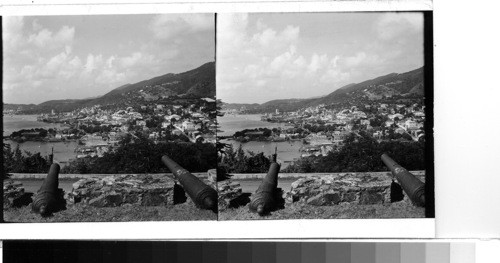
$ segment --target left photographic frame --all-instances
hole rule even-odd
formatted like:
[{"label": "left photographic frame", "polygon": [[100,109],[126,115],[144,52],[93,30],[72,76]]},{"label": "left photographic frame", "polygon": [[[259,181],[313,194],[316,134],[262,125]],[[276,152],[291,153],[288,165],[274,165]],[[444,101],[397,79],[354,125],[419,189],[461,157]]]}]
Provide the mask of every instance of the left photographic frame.
[{"label": "left photographic frame", "polygon": [[2,16],[3,62],[3,148],[4,152],[3,193],[3,221],[8,222],[84,222],[217,220],[216,166],[215,41],[215,13],[194,13],[190,14],[132,15]]}]

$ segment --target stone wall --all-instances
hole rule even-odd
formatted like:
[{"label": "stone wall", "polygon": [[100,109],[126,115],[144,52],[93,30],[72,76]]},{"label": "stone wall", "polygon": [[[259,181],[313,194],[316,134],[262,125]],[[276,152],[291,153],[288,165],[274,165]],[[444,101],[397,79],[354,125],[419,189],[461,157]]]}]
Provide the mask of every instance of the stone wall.
[{"label": "stone wall", "polygon": [[[32,173],[9,173],[9,178],[12,179],[45,179],[47,175],[48,174]],[[94,177],[103,178],[111,175],[109,174],[59,174],[59,179],[84,179],[90,177]],[[207,179],[208,175],[208,173],[192,173],[192,174],[201,179]],[[173,173],[159,173],[155,174],[150,174],[153,175],[157,175],[173,177]],[[142,175],[140,174],[129,174],[132,175]]]},{"label": "stone wall", "polygon": [[232,202],[233,202],[239,199],[242,195],[243,194],[242,189],[239,183],[235,181],[229,180],[227,180],[223,181],[217,182],[218,197],[218,209],[219,211],[223,211],[230,207]]},{"label": "stone wall", "polygon": [[[291,189],[283,194],[283,197],[288,203],[301,202],[316,206],[336,205],[341,203],[364,204],[381,204],[408,200],[407,196],[395,180],[390,172],[366,172],[364,173],[340,173],[286,174],[280,173],[278,178],[298,178],[291,184]],[[225,194],[219,197],[220,203],[227,204],[242,194],[238,179],[252,179],[261,180],[266,174],[234,174],[229,181],[219,182],[219,191]],[[425,171],[415,171],[410,172],[423,182],[425,182]]]},{"label": "stone wall", "polygon": [[291,190],[287,192],[285,198],[287,202],[305,202],[308,204],[317,206],[328,205],[335,205],[342,202],[362,204],[374,204],[390,202],[390,182],[376,175],[368,174],[340,173],[342,174],[336,174],[320,176],[313,176],[300,179],[292,183]]},{"label": "stone wall", "polygon": [[[298,178],[292,184],[290,191],[284,192],[283,197],[288,203],[301,202],[316,206],[331,205],[342,203],[369,204],[383,204],[408,199],[398,185],[393,182],[393,178],[391,172],[369,172],[367,173],[353,173],[279,174],[279,178]],[[145,206],[172,205],[184,202],[187,198],[181,186],[177,183],[172,174],[130,174],[126,175],[88,175],[73,184],[73,189],[65,197],[69,204],[82,202],[93,206],[102,207],[118,206],[128,204]],[[244,193],[237,179],[250,179],[261,180],[266,174],[235,174],[228,180],[216,182],[216,170],[211,170],[206,173],[196,175],[207,184],[217,189],[219,194],[218,200],[220,212],[229,207],[244,204],[249,201],[249,195],[254,193]],[[21,183],[9,179],[4,181],[4,209],[9,207],[26,205],[31,202],[32,193],[25,193]],[[411,171],[418,178],[425,183],[425,171]],[[44,174],[35,175],[45,178]]]},{"label": "stone wall", "polygon": [[14,207],[18,207],[25,206],[31,203],[32,199],[33,193],[26,192],[21,182],[8,179],[3,182],[3,209]]},{"label": "stone wall", "polygon": [[79,180],[73,184],[73,188],[71,192],[67,194],[66,198],[69,203],[77,203],[82,202],[92,206],[101,207],[110,207],[128,204],[146,206],[173,205],[178,201],[174,199],[175,191],[175,183],[174,179],[164,176],[143,174],[141,175],[111,175],[103,178],[93,177]]},{"label": "stone wall", "polygon": [[[91,174],[75,175],[60,174],[58,179],[73,178],[82,178],[73,184],[72,190],[64,195],[69,205],[70,204],[82,203],[98,207],[111,207],[124,205],[155,206],[167,206],[185,202],[187,198],[184,190],[171,173],[167,174],[135,174],[95,175]],[[30,204],[32,193],[25,193],[21,182],[10,180],[4,180],[4,209],[12,207],[24,206]],[[216,174],[215,170],[211,170],[206,173],[198,173],[194,174],[208,185],[215,189]],[[33,179],[45,179],[47,174],[12,174],[10,178]]]},{"label": "stone wall", "polygon": [[[279,173],[278,176],[279,178],[288,179],[296,178],[297,179],[304,178],[310,176],[324,176],[338,174],[340,173]],[[263,179],[267,173],[234,173],[229,177],[233,180],[258,179]],[[389,171],[385,172],[373,172],[353,173],[356,174],[364,174],[366,173],[379,175],[384,176],[389,180],[392,178],[392,173]],[[425,180],[425,171],[409,171],[421,180]]]}]

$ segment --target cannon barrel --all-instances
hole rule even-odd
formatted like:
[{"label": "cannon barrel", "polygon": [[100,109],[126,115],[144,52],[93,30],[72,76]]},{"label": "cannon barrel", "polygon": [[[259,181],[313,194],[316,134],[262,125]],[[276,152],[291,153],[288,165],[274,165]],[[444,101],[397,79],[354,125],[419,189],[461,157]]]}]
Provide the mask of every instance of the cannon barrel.
[{"label": "cannon barrel", "polygon": [[252,196],[250,204],[250,210],[256,212],[261,216],[271,211],[276,207],[277,203],[275,196],[277,189],[278,179],[278,175],[280,166],[277,162],[272,162],[268,171],[268,172],[256,191]]},{"label": "cannon barrel", "polygon": [[394,175],[406,194],[407,194],[412,202],[416,205],[421,207],[425,206],[425,186],[423,182],[422,182],[412,174],[393,160],[386,154],[382,154],[381,158],[384,163],[391,171],[393,175]]},{"label": "cannon barrel", "polygon": [[58,179],[60,168],[59,164],[55,163],[51,165],[51,166],[47,176],[43,182],[40,188],[37,192],[33,200],[32,206],[32,210],[37,213],[41,214],[43,216],[47,216],[54,212],[58,210],[61,203],[61,192],[58,188]]},{"label": "cannon barrel", "polygon": [[175,162],[166,155],[162,157],[162,162],[166,165],[183,187],[185,191],[197,206],[201,208],[210,210],[215,211],[217,210],[217,194],[216,190],[207,185],[202,181],[198,178],[190,173]]}]

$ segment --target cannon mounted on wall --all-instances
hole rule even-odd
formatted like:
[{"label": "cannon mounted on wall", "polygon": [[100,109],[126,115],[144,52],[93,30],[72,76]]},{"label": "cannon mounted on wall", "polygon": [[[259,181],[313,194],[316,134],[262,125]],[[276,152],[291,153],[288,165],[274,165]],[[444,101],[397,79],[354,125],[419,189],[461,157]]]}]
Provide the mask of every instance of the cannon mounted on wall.
[{"label": "cannon mounted on wall", "polygon": [[217,191],[192,174],[172,160],[168,156],[164,155],[161,159],[164,164],[165,164],[182,186],[184,190],[195,204],[200,208],[210,210],[217,212],[217,205],[218,207],[217,198]]},{"label": "cannon mounted on wall", "polygon": [[396,179],[410,199],[414,204],[421,207],[425,207],[425,184],[404,168],[397,163],[391,158],[386,154],[384,153],[381,158],[385,165],[389,168]]},{"label": "cannon mounted on wall", "polygon": [[33,212],[38,213],[43,216],[48,216],[54,213],[66,208],[66,202],[64,198],[64,191],[59,188],[59,175],[60,167],[58,163],[53,163],[50,168],[47,176],[44,180],[40,188],[35,195],[33,199],[32,206]]},{"label": "cannon mounted on wall", "polygon": [[281,191],[278,187],[278,174],[280,169],[280,165],[276,162],[277,156],[276,149],[271,162],[268,172],[261,183],[256,191],[251,197],[250,206],[249,204],[250,211],[255,212],[262,216],[268,213],[277,209],[282,202],[282,198],[278,196]]}]

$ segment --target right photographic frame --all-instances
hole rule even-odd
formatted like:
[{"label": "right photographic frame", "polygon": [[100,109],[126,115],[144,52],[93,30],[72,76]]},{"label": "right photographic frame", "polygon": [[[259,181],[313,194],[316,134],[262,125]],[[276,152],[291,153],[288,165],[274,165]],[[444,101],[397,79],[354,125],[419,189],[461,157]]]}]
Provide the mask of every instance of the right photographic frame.
[{"label": "right photographic frame", "polygon": [[217,152],[218,220],[344,219],[434,218],[433,74],[432,31],[432,12],[348,12],[344,13],[250,13],[216,14],[216,39]]}]

